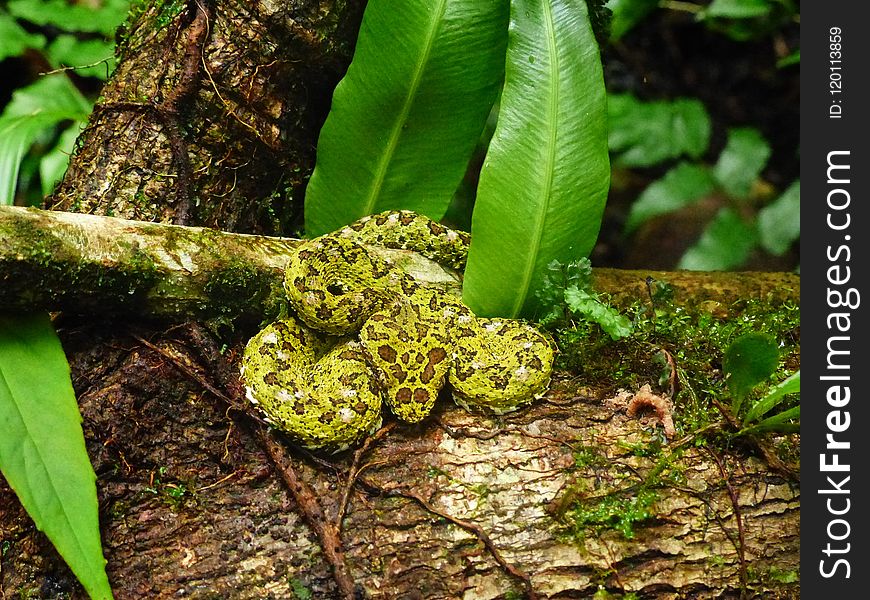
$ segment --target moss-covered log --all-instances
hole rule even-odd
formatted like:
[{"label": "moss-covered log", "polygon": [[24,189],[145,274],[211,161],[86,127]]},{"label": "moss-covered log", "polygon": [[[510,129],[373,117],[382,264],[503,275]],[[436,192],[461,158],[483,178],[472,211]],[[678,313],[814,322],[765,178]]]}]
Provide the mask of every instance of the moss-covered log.
[{"label": "moss-covered log", "polygon": [[[133,221],[109,217],[0,206],[0,308],[11,310],[47,309],[86,314],[124,314],[178,321],[187,319],[246,316],[258,319],[276,314],[281,298],[281,277],[287,254],[299,240],[221,232],[213,229]],[[671,285],[678,301],[730,303],[738,299],[798,300],[800,290],[799,277],[789,274],[761,273],[672,273],[599,269],[595,271],[595,286],[623,304],[645,296],[648,277]],[[456,290],[457,282],[453,275],[413,253],[378,249],[419,278]]]},{"label": "moss-covered log", "polygon": [[[259,320],[276,314],[283,297],[281,290],[283,270],[289,252],[299,241],[295,239],[226,233],[212,229],[133,221],[110,217],[12,207],[0,207],[0,309],[15,310],[47,309],[86,314],[120,314],[177,321],[221,317],[251,317]],[[455,286],[456,280],[451,274],[413,253],[374,248],[419,278],[446,287]]]}]

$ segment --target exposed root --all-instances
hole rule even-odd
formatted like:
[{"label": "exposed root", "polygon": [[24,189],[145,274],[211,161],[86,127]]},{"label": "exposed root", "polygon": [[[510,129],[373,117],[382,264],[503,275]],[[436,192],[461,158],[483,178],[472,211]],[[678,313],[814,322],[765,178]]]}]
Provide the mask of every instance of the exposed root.
[{"label": "exposed root", "polygon": [[503,570],[521,583],[525,591],[525,595],[528,600],[536,600],[540,597],[534,591],[530,577],[522,570],[506,561],[485,530],[477,524],[457,518],[436,507],[424,498],[415,492],[398,488],[384,488],[362,475],[358,475],[357,480],[371,491],[390,497],[400,497],[414,501],[427,511],[456,525],[477,537]]},{"label": "exposed root", "polygon": [[361,447],[354,452],[353,460],[349,470],[338,508],[335,516],[334,523],[335,528],[340,532],[342,523],[345,515],[347,506],[358,476],[361,471],[370,465],[367,464],[360,467],[362,457],[366,454],[373,444],[381,439],[398,424],[394,421],[382,427],[373,435],[366,439]]},{"label": "exposed root", "polygon": [[742,514],[740,509],[738,495],[731,483],[729,474],[727,472],[722,458],[714,451],[708,448],[708,452],[716,463],[728,492],[733,509],[738,532],[738,536],[737,543],[734,544],[737,552],[740,564],[740,569],[739,573],[741,588],[741,600],[745,597],[748,587],[748,578],[747,565],[745,555],[745,537],[743,525]]},{"label": "exposed root", "polygon": [[261,427],[257,432],[258,439],[273,461],[307,523],[317,536],[326,559],[332,567],[334,577],[343,598],[353,600],[357,597],[357,588],[344,558],[339,530],[326,517],[313,489],[298,476],[285,447],[279,442],[271,431]]}]

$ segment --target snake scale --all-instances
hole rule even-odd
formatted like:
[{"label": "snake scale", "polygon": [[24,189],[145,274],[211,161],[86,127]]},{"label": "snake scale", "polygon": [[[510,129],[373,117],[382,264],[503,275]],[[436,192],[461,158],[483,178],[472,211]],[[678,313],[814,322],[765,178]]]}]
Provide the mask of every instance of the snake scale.
[{"label": "snake scale", "polygon": [[246,344],[241,369],[248,399],[260,408],[267,421],[306,448],[338,452],[358,443],[381,426],[383,403],[398,419],[415,424],[429,415],[442,388],[449,387],[455,402],[466,409],[502,414],[520,408],[543,394],[549,383],[554,353],[551,341],[529,324],[519,320],[478,318],[457,297],[421,284],[367,247],[373,245],[412,250],[457,270],[463,269],[469,242],[468,234],[451,230],[426,217],[405,210],[366,217],[338,231],[301,243],[288,258],[284,286],[293,316],[285,316],[262,329]]}]

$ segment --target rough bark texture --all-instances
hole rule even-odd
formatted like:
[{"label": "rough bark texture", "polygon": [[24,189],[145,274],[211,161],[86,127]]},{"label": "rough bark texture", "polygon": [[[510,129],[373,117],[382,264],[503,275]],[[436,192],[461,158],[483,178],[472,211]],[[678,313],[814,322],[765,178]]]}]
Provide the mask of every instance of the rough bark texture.
[{"label": "rough bark texture", "polygon": [[[740,596],[741,553],[748,566],[749,589],[761,597],[799,597],[795,586],[778,583],[797,569],[799,552],[799,490],[752,457],[686,447],[664,474],[674,480],[656,488],[649,517],[634,525],[634,539],[627,539],[615,526],[573,533],[563,512],[578,502],[594,505],[607,496],[635,498],[659,461],[634,455],[632,443],[646,444],[656,437],[655,424],[627,418],[625,401],[598,397],[593,381],[578,392],[576,383],[559,380],[543,403],[500,420],[471,415],[446,403],[420,427],[403,427],[383,438],[366,457],[342,527],[349,569],[357,584],[372,598],[492,598],[521,597],[522,581],[508,574],[473,533],[401,494],[419,495],[440,513],[481,526],[506,561],[530,576],[534,590],[544,598],[588,598],[602,585],[613,591],[637,591],[644,597],[716,598]],[[104,545],[117,598],[293,598],[293,589],[310,591],[316,599],[340,597],[318,543],[251,431],[257,427],[181,372],[170,357],[205,377],[220,369],[185,349],[193,344],[188,331],[178,330],[151,338],[157,350],[141,346],[131,329],[96,339],[94,328],[63,330],[84,418],[88,446],[98,477]],[[5,544],[0,585],[7,597],[27,589],[46,599],[61,591],[83,596],[44,538],[36,531],[5,486],[0,504],[0,538]],[[345,485],[349,458],[337,460],[335,468],[310,460],[294,460],[297,471],[312,486],[328,517],[334,518]],[[741,521],[739,530],[730,491],[735,492]],[[578,462],[578,452],[596,459]]]},{"label": "rough bark texture", "polygon": [[317,134],[329,107],[332,90],[348,64],[364,3],[356,0],[302,0],[275,3],[226,0],[137,1],[127,25],[119,34],[119,62],[80,140],[75,159],[50,203],[53,209],[118,216],[130,219],[210,226],[223,230],[273,234],[296,223],[301,192],[312,167]]},{"label": "rough bark texture", "polygon": [[[445,401],[423,425],[393,428],[364,455],[341,527],[347,569],[361,596],[376,598],[516,598],[528,593],[526,575],[537,597],[588,598],[601,588],[650,598],[797,597],[799,489],[746,450],[670,444],[654,457],[635,450],[659,438],[656,422],[627,417],[625,401],[561,371],[546,398],[527,410],[497,419],[468,414]],[[298,490],[289,489],[260,433],[261,426],[241,401],[236,373],[238,353],[251,327],[223,328],[220,340],[193,324],[158,329],[129,316],[114,319],[63,315],[55,320],[70,361],[88,448],[96,471],[104,549],[116,598],[342,598],[320,540],[301,514]],[[311,168],[316,132],[328,108],[330,91],[348,62],[362,3],[330,0],[277,3],[201,0],[142,3],[122,37],[121,59],[51,205],[65,210],[268,234],[290,231],[299,214],[298,194]],[[0,480],[0,598],[84,598],[84,593],[43,535],[37,531],[5,483]],[[290,463],[331,520],[341,511],[351,457],[316,458],[296,453]],[[646,503],[629,539],[615,525],[578,527],[575,512],[609,500]],[[614,290],[634,299],[646,297],[644,274],[614,274]],[[741,276],[750,288],[736,288],[736,296],[772,295],[752,277]],[[796,278],[789,278],[771,293],[796,298]]]}]

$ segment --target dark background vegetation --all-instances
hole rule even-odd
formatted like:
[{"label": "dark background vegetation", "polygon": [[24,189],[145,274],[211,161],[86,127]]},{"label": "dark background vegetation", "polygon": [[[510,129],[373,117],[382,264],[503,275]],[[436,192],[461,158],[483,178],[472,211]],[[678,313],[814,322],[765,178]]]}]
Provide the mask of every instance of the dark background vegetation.
[{"label": "dark background vegetation", "polygon": [[[698,98],[706,108],[713,122],[710,146],[701,159],[712,164],[725,146],[727,129],[734,127],[752,127],[759,130],[771,145],[770,158],[760,177],[780,192],[799,176],[799,63],[779,65],[799,48],[799,16],[791,13],[746,39],[735,39],[726,32],[699,21],[692,12],[660,8],[653,11],[620,39],[603,47],[606,86],[609,92],[629,92],[644,100],[671,100],[677,98]],[[696,241],[703,228],[725,199],[714,197],[669,216],[654,220],[627,240],[622,234],[622,227],[631,204],[647,185],[662,175],[672,162],[645,169],[614,169],[612,189],[599,243],[592,260],[594,265],[630,268],[673,268],[685,250]],[[785,255],[778,257],[756,251],[742,268],[753,270],[792,270],[800,263],[796,242]]]}]

